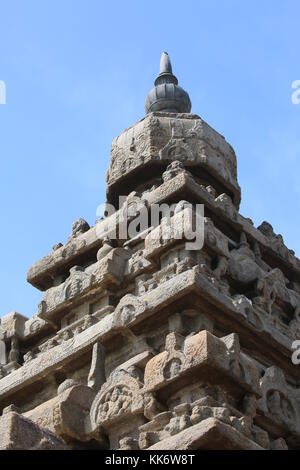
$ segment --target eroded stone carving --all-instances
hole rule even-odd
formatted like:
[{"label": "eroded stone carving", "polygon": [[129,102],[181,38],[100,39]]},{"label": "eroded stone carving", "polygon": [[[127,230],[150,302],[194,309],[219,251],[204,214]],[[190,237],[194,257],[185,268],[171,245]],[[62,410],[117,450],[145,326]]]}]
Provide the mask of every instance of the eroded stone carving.
[{"label": "eroded stone carving", "polygon": [[155,390],[165,386],[175,378],[191,372],[194,368],[196,374],[197,368],[209,369],[211,367],[215,370],[231,375],[241,383],[246,383],[251,386],[252,390],[258,393],[258,375],[255,367],[247,357],[240,353],[238,338],[234,335],[218,339],[208,332],[204,330],[197,334],[188,337],[184,340],[181,336],[171,332],[167,337],[166,342],[166,350],[148,362],[145,369],[145,374],[144,381],[146,390]]},{"label": "eroded stone carving", "polygon": [[300,425],[299,406],[295,397],[292,391],[287,384],[283,372],[277,367],[274,366],[266,370],[260,382],[262,397],[258,402],[258,410],[263,413],[264,417],[262,420],[267,420],[270,427],[275,434],[280,435],[283,429],[292,434],[297,434],[298,438],[300,437]]},{"label": "eroded stone carving", "polygon": [[141,392],[142,384],[135,378],[131,376],[129,372],[122,370],[117,370],[115,373],[111,374],[110,378],[102,387],[100,391],[97,395],[92,405],[90,415],[91,417],[92,431],[100,426],[105,428],[111,426],[117,421],[119,421],[127,415],[131,415],[143,412],[143,398],[140,392]]}]

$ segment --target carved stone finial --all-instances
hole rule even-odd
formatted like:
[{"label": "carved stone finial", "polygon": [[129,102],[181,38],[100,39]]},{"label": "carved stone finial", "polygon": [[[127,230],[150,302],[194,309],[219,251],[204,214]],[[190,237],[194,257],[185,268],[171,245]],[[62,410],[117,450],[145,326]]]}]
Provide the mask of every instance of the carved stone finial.
[{"label": "carved stone finial", "polygon": [[163,52],[161,57],[160,64],[160,75],[164,74],[165,73],[172,74],[172,67],[171,62],[169,56],[167,52]]},{"label": "carved stone finial", "polygon": [[17,338],[15,337],[14,336],[11,340],[11,349],[9,355],[9,362],[14,362],[18,363],[20,358],[19,343]]},{"label": "carved stone finial", "polygon": [[266,237],[271,238],[275,237],[275,234],[273,228],[271,224],[265,221],[258,227],[258,230],[263,233]]},{"label": "carved stone finial", "polygon": [[82,218],[75,220],[72,225],[72,233],[70,237],[68,238],[75,238],[82,234],[83,233],[87,232],[90,228],[90,227],[87,221],[86,221]]},{"label": "carved stone finial", "polygon": [[103,239],[103,243],[102,247],[98,250],[97,255],[97,260],[99,261],[105,257],[109,253],[113,250],[113,244],[112,240],[108,237],[106,237]]},{"label": "carved stone finial", "polygon": [[239,245],[240,247],[245,246],[249,246],[248,244],[247,237],[245,233],[246,232],[242,232],[240,236],[240,245]]},{"label": "carved stone finial", "polygon": [[172,71],[172,67],[170,59],[167,53],[163,52],[160,63],[160,73],[155,82],[155,87],[148,93],[145,104],[145,110],[147,114],[151,112],[161,111],[173,113],[190,113],[191,109],[191,102],[188,93],[179,86],[178,85],[178,80]]}]

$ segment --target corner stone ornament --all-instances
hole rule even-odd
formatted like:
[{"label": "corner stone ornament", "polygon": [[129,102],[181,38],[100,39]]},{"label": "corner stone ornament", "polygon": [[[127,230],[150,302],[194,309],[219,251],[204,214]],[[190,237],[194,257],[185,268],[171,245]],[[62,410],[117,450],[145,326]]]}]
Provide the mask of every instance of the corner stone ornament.
[{"label": "corner stone ornament", "polygon": [[[292,361],[296,343],[300,341],[300,261],[266,220],[257,229],[251,220],[240,214],[241,191],[237,178],[237,160],[232,145],[191,110],[190,96],[178,84],[168,54],[163,52],[158,76],[145,101],[146,116],[113,140],[107,177],[107,197],[104,214],[92,227],[83,219],[75,220],[66,243],[56,243],[52,251],[29,269],[27,276],[28,282],[44,293],[37,312],[29,319],[15,311],[0,318],[0,449],[59,449],[162,450],[239,449],[247,450],[294,449],[300,448],[300,408],[299,365]],[[151,212],[156,205],[169,209],[168,215],[160,213],[156,225],[152,224],[132,235],[128,229],[131,223],[138,228],[140,211],[151,222]],[[181,226],[186,214],[190,230],[200,220],[204,235],[197,249],[192,249]],[[204,213],[197,213],[198,204],[204,207]]]}]

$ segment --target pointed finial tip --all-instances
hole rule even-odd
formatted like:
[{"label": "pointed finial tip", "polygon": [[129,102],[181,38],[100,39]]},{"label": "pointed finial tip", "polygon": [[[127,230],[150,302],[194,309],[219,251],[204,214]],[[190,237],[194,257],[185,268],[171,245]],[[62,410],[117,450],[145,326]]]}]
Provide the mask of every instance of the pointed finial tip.
[{"label": "pointed finial tip", "polygon": [[169,56],[167,52],[163,52],[161,57],[160,64],[160,73],[172,73],[172,67],[171,62]]}]

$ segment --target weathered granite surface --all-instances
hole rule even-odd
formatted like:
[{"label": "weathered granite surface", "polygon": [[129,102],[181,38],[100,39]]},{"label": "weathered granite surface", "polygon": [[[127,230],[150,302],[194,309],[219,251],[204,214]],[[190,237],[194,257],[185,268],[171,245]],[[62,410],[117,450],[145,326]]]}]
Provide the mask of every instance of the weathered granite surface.
[{"label": "weathered granite surface", "polygon": [[[163,57],[160,78],[149,95],[147,116],[113,140],[110,165],[107,175],[107,202],[116,206],[115,214],[107,214],[92,227],[83,219],[74,222],[70,236],[65,244],[55,244],[53,251],[30,268],[27,277],[29,282],[44,293],[35,315],[30,320],[15,311],[0,319],[0,449],[190,449],[296,449],[300,447],[300,402],[299,367],[292,362],[293,342],[300,339],[300,262],[268,222],[264,222],[258,227],[239,213],[241,192],[237,179],[237,163],[234,151],[225,139],[195,114],[191,114],[187,95],[171,87],[176,83],[168,58]],[[144,210],[149,217],[155,204],[175,205],[172,213],[136,236],[125,239],[120,236],[125,212],[129,214],[126,227]],[[193,206],[186,207],[185,202],[204,205],[203,229],[204,233],[203,246],[196,250],[188,249],[185,229],[192,229],[198,215]],[[164,83],[172,85],[163,90]],[[165,236],[172,227],[171,236]]]}]

